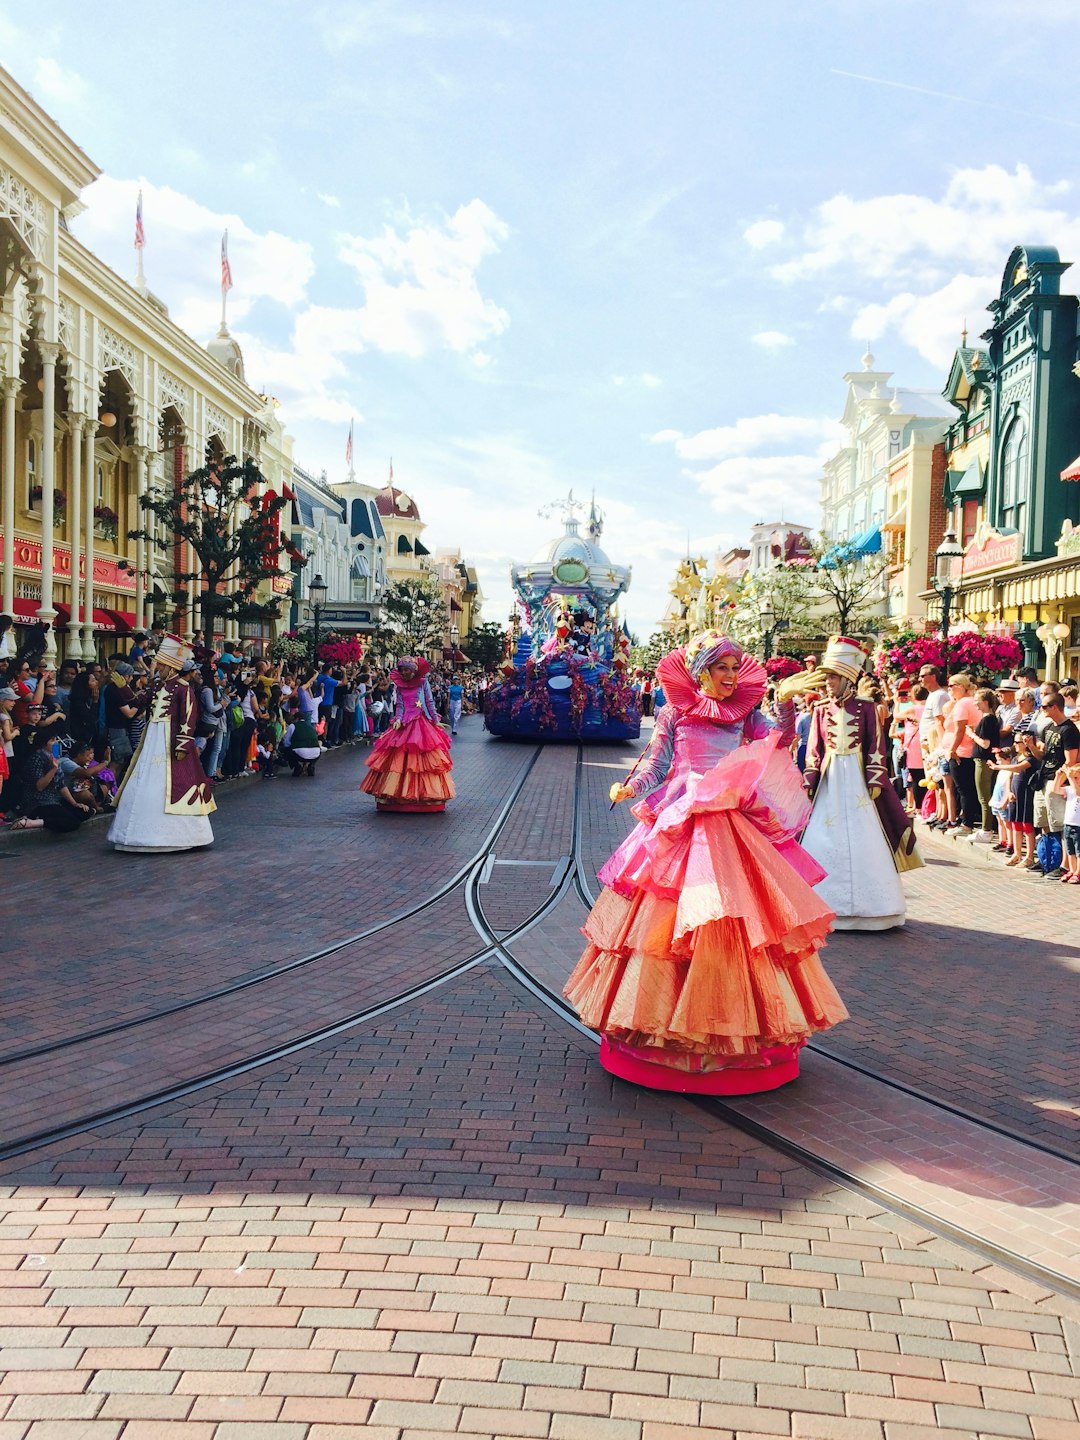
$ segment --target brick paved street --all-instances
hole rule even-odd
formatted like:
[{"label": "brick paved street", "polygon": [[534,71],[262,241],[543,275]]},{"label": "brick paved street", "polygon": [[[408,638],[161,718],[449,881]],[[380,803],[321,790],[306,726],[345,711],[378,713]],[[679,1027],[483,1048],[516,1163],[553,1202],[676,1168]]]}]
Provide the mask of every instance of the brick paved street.
[{"label": "brick paved street", "polygon": [[[934,1215],[1047,1267],[1074,1272],[1080,1245],[1080,1193],[1074,1168],[836,1063],[845,1057],[1063,1147],[1074,1142],[1074,950],[1067,945],[1072,894],[997,873],[984,856],[933,844],[930,866],[908,882],[911,922],[899,935],[836,938],[826,960],[855,1016],[809,1059],[799,1086],[740,1103],[739,1110],[931,1217],[924,1225],[807,1167],[696,1104],[614,1083],[596,1063],[595,1044],[522,989],[494,959],[383,1015],[247,1073],[0,1164],[0,1440],[435,1440],[448,1435],[603,1440],[787,1436],[818,1440],[917,1440],[930,1435],[1080,1440],[1080,1302],[934,1232]],[[224,792],[211,855],[134,860],[108,854],[101,831],[3,861],[6,933],[25,934],[29,887],[100,889],[103,866],[123,877],[75,931],[60,905],[34,950],[16,956],[7,1054],[190,996],[365,930],[429,896],[476,854],[533,749],[486,741],[473,721],[454,745],[460,794],[444,817],[376,817],[356,795],[360,755],[330,756],[311,788],[287,780]],[[466,883],[415,917],[303,968],[172,1019],[0,1069],[3,1140],[136,1094],[154,1078],[184,1079],[380,1001],[485,949],[465,910]],[[575,746],[542,750],[474,892],[492,929],[510,932],[556,892],[558,862],[572,851]],[[606,788],[634,759],[626,746],[584,755],[580,834],[587,880],[633,818],[607,809]],[[579,949],[583,903],[571,890],[509,949],[536,978],[558,990]],[[964,927],[980,917],[977,951]]]}]

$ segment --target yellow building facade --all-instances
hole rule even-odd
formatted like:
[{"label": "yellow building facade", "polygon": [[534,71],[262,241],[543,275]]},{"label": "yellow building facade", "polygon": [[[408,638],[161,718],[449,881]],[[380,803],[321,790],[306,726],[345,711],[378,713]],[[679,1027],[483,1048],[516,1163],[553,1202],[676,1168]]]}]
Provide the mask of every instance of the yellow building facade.
[{"label": "yellow building facade", "polygon": [[[157,619],[190,636],[195,628],[196,593],[179,613],[172,607],[173,570],[188,568],[187,556],[166,554],[127,533],[147,523],[138,498],[202,463],[208,446],[219,453],[253,457],[270,486],[288,482],[292,450],[269,400],[246,385],[239,349],[224,331],[205,349],[170,320],[165,306],[145,288],[122,280],[73,236],[69,226],[81,209],[80,193],[100,174],[97,166],[8,73],[0,68],[0,577],[3,609],[23,628],[44,621],[46,654],[88,658],[125,648],[120,637]],[[222,639],[240,641],[239,626],[232,624]],[[292,582],[284,574],[274,587],[287,594]]]}]

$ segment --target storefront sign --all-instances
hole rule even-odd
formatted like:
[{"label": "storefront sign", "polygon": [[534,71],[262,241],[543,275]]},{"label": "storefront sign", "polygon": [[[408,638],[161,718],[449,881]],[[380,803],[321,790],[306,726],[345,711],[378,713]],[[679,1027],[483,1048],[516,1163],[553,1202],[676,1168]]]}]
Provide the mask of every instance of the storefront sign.
[{"label": "storefront sign", "polygon": [[[134,592],[135,580],[133,571],[121,569],[116,558],[95,556],[93,564],[93,583],[115,590]],[[42,559],[41,542],[16,536],[13,542],[14,567],[17,572],[40,574]],[[71,551],[69,546],[57,544],[53,546],[53,572],[56,579],[69,581],[71,573]],[[80,551],[79,570],[80,579],[85,579],[85,555]],[[3,558],[7,537],[0,536],[0,562]]]},{"label": "storefront sign", "polygon": [[1022,554],[1020,534],[1004,535],[983,524],[965,549],[963,559],[957,573],[964,578],[1015,565],[1019,563]]},{"label": "storefront sign", "polygon": [[290,575],[278,575],[273,577],[271,583],[273,593],[280,595],[291,595],[293,588],[293,577]]}]

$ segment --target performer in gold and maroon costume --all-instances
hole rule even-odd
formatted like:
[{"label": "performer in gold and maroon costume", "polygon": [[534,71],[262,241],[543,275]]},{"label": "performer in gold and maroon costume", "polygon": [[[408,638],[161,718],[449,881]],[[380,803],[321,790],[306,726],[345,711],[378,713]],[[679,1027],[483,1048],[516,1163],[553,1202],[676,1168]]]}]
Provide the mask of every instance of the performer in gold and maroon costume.
[{"label": "performer in gold and maroon costume", "polygon": [[869,659],[864,647],[843,637],[831,637],[819,669],[805,682],[828,692],[828,697],[814,705],[807,745],[804,781],[814,807],[802,837],[802,844],[828,874],[814,887],[836,914],[836,929],[885,929],[904,924],[907,909],[899,874],[924,864],[916,848],[913,828],[892,785],[887,768],[884,738],[875,703],[858,695],[856,686]]},{"label": "performer in gold and maroon costume", "polygon": [[156,655],[156,670],[147,724],[119,794],[116,814],[107,837],[117,850],[137,852],[166,852],[204,847],[214,843],[209,814],[217,807],[194,740],[198,716],[198,698],[180,669],[186,662],[191,666],[191,649],[179,637],[168,635]]}]

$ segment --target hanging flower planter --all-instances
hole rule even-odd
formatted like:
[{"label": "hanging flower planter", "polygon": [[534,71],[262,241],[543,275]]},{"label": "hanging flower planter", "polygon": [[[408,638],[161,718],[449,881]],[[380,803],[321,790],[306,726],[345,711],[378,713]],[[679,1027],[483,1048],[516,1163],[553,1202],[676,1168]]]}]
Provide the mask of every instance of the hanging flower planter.
[{"label": "hanging flower planter", "polygon": [[118,515],[108,506],[96,505],[93,510],[94,526],[95,533],[104,538],[112,540],[118,536]]},{"label": "hanging flower planter", "polygon": [[[66,511],[66,493],[58,489],[53,489],[53,518],[54,528],[58,528],[64,518]],[[42,485],[32,486],[29,492],[31,507],[34,511],[38,510],[43,500],[44,491]]]}]

